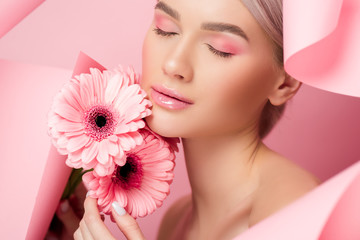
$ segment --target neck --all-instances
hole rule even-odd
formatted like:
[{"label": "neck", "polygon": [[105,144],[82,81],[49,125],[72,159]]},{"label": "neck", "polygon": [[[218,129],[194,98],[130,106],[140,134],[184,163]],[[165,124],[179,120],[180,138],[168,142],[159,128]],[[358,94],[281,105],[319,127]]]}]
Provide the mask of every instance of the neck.
[{"label": "neck", "polygon": [[206,230],[210,226],[219,224],[219,219],[223,220],[237,209],[241,208],[241,205],[246,203],[248,199],[256,188],[258,181],[256,162],[257,157],[264,146],[253,130],[249,132],[203,139],[183,139],[183,143],[187,170],[192,191],[193,223],[196,228]]}]

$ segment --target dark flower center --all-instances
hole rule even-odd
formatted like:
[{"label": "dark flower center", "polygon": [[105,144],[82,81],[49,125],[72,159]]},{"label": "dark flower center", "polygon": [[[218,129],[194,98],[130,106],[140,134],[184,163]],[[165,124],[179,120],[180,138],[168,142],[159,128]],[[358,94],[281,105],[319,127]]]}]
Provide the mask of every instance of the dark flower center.
[{"label": "dark flower center", "polygon": [[127,156],[126,163],[122,166],[117,166],[112,177],[113,184],[114,183],[118,185],[122,188],[126,190],[133,188],[140,188],[142,180],[143,173],[141,164],[140,159],[139,157],[133,154],[129,154],[131,155]]},{"label": "dark flower center", "polygon": [[112,110],[112,109],[106,106],[96,105],[98,106],[94,106],[84,113],[84,117],[85,133],[92,138],[97,141],[101,141],[114,133],[117,122],[116,121],[116,114]]},{"label": "dark flower center", "polygon": [[101,128],[106,125],[106,117],[101,115],[100,115],[96,117],[95,120],[96,125]]}]

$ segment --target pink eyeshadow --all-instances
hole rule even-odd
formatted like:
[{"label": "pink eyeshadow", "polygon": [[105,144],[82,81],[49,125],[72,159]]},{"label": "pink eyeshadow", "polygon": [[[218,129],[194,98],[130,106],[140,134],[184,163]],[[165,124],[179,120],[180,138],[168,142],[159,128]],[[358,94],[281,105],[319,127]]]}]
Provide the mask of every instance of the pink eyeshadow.
[{"label": "pink eyeshadow", "polygon": [[157,27],[165,31],[176,31],[178,30],[175,24],[167,18],[161,15],[157,14],[155,16],[155,21],[156,27]]},{"label": "pink eyeshadow", "polygon": [[211,37],[209,40],[209,44],[216,49],[220,51],[235,54],[241,52],[241,47],[238,45],[241,45],[234,40],[223,36],[214,36],[216,37]]}]

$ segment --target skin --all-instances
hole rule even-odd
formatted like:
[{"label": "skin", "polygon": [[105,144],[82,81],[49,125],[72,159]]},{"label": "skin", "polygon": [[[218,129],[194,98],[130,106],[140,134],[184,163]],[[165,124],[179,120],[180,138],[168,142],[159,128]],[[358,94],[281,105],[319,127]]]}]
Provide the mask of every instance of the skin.
[{"label": "skin", "polygon": [[[300,87],[300,83],[288,76],[282,68],[276,65],[273,55],[273,45],[258,23],[239,0],[160,0],[177,13],[177,18],[159,6],[154,12],[154,19],[144,40],[143,57],[142,86],[153,102],[152,115],[146,119],[150,128],[161,135],[168,137],[182,137],[187,168],[192,192],[172,205],[164,217],[157,239],[231,239],[305,194],[317,186],[319,182],[314,176],[264,145],[258,135],[259,118],[265,103],[269,101],[274,105],[281,105],[290,99]],[[94,199],[89,198],[85,199],[85,213],[79,227],[74,235],[75,239],[113,239],[100,217]],[[151,87],[157,84],[174,89],[194,103],[182,110],[172,110],[156,105],[151,96]],[[119,217],[113,209],[113,217],[120,229],[128,239],[143,239],[141,231],[135,221],[128,214]],[[202,24],[208,22],[221,22],[235,25],[242,29],[246,37],[227,32],[223,32],[201,29]],[[174,237],[176,229],[185,217],[183,230]],[[224,52],[232,54],[227,56]]]}]

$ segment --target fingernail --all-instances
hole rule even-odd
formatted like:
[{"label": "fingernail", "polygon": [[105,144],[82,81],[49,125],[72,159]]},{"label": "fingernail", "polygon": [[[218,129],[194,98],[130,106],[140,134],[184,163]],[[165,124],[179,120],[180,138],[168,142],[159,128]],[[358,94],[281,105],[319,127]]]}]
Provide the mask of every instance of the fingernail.
[{"label": "fingernail", "polygon": [[62,213],[64,213],[68,211],[69,209],[69,204],[68,200],[64,200],[60,205],[60,209]]},{"label": "fingernail", "polygon": [[118,215],[122,216],[126,214],[126,212],[124,208],[120,206],[118,202],[114,201],[112,204],[112,206]]},{"label": "fingernail", "polygon": [[86,197],[90,196],[90,191],[88,191],[86,195]]}]

